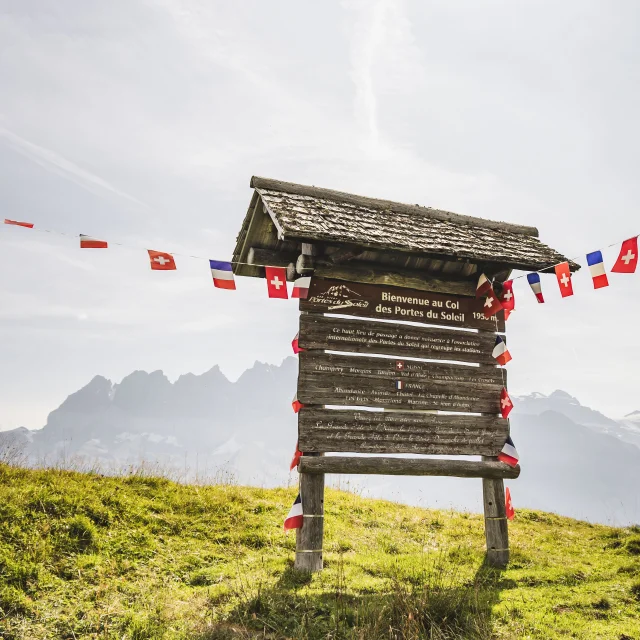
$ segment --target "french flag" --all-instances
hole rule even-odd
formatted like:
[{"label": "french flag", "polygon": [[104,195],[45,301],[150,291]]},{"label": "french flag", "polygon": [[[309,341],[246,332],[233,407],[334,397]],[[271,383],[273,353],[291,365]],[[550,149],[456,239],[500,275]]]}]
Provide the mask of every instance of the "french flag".
[{"label": "french flag", "polygon": [[540,275],[537,273],[530,273],[527,275],[527,279],[532,290],[536,297],[538,303],[544,303],[544,299],[541,288]]},{"label": "french flag", "polygon": [[499,334],[496,338],[495,346],[492,353],[493,357],[498,361],[498,363],[504,366],[510,361],[512,360],[512,356],[508,350],[505,341]]},{"label": "french flag", "polygon": [[311,277],[301,277],[294,281],[293,289],[291,297],[296,298],[306,299],[308,297],[308,293],[310,285]]},{"label": "french flag", "polygon": [[395,384],[396,390],[398,390],[399,391],[404,389],[404,381],[402,380],[396,380]]},{"label": "french flag", "polygon": [[300,494],[299,493],[291,508],[284,522],[284,531],[302,528],[303,524],[303,511]]},{"label": "french flag", "polygon": [[594,289],[606,287],[609,285],[604,265],[601,251],[596,251],[591,253],[587,254],[587,260],[593,281]]},{"label": "french flag", "polygon": [[480,298],[488,292],[492,288],[491,283],[484,274],[481,274],[477,285],[476,292],[476,298]]},{"label": "french flag", "polygon": [[232,290],[236,290],[236,287],[232,267],[232,263],[223,261],[209,260],[214,286],[218,288]]},{"label": "french flag", "polygon": [[108,248],[108,242],[83,234],[79,234],[80,242],[80,248]]},{"label": "french flag", "polygon": [[498,456],[498,460],[514,468],[518,463],[519,459],[519,455],[512,440],[509,435],[499,455]]}]

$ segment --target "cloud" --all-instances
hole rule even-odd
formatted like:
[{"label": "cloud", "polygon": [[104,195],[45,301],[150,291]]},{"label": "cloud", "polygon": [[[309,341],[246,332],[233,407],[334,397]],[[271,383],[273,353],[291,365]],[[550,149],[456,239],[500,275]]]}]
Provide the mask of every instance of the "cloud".
[{"label": "cloud", "polygon": [[105,191],[127,200],[147,209],[150,207],[135,197],[119,189],[100,177],[84,169],[50,149],[45,148],[27,140],[4,127],[0,127],[0,135],[12,149],[46,169],[55,173],[97,195],[104,195]]}]

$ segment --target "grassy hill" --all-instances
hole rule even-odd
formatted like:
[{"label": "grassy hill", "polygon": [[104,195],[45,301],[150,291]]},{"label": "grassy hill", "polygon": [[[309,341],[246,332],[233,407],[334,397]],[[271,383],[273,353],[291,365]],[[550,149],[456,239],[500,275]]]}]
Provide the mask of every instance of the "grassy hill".
[{"label": "grassy hill", "polygon": [[294,497],[294,491],[227,486],[183,486],[163,479],[135,476],[120,478],[56,471],[30,471],[0,465],[0,637],[8,639],[81,639],[146,640],[165,639],[224,640],[258,638],[333,638],[384,639],[569,638],[640,640],[640,530],[596,526],[540,512],[519,510],[511,527],[512,561],[506,572],[493,572],[483,567],[483,525],[481,516],[415,508],[363,498],[342,491],[326,492],[326,570],[317,576],[300,576],[291,569],[296,536],[283,534],[282,523]]}]

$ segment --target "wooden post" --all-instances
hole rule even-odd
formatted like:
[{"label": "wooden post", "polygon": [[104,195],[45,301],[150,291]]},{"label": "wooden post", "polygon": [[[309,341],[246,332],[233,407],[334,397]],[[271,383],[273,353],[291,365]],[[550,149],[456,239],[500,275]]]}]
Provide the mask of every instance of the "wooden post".
[{"label": "wooden post", "polygon": [[[323,550],[324,512],[324,474],[316,474],[300,473],[300,493],[303,510],[303,527],[297,530],[295,568],[300,571],[314,572],[321,571],[323,567]],[[322,454],[306,454],[302,457],[317,455]]]},{"label": "wooden post", "polygon": [[487,556],[487,564],[492,567],[503,568],[509,563],[509,557],[508,524],[506,514],[504,483],[502,479],[493,479],[483,478],[483,494]]}]

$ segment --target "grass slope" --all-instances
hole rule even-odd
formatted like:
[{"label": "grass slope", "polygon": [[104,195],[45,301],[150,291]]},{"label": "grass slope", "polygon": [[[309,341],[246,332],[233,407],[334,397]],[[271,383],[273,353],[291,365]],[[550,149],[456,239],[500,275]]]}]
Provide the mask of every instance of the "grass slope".
[{"label": "grass slope", "polygon": [[69,639],[92,638],[127,640],[175,639],[220,640],[247,638],[360,638],[364,640],[411,638],[453,639],[458,638],[571,638],[640,640],[640,530],[597,526],[539,512],[520,510],[511,528],[512,561],[505,573],[493,572],[483,568],[483,525],[481,516],[415,508],[329,490],[326,497],[326,569],[320,575],[299,576],[291,568],[296,537],[282,533],[281,525],[295,491],[225,486],[183,486],[163,479],[142,477],[112,478],[61,471],[30,471],[0,465],[0,637],[8,639]]}]

